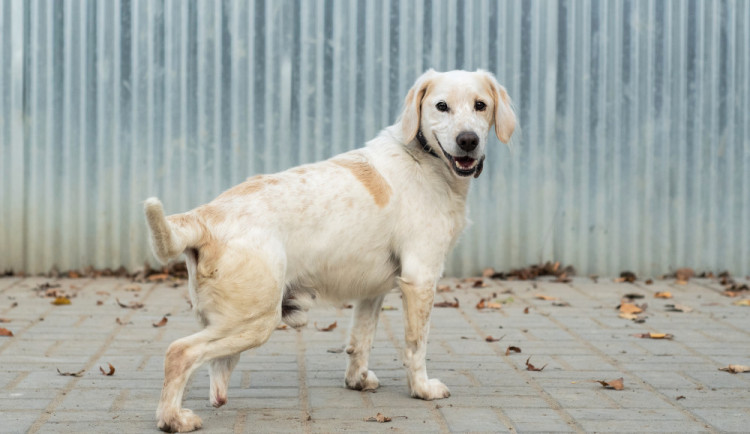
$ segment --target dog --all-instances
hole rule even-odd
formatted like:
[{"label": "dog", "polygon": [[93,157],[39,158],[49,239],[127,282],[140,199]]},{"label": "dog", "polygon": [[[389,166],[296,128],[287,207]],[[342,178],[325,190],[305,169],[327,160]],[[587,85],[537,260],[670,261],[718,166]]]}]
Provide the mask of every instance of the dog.
[{"label": "dog", "polygon": [[149,197],[144,206],[152,251],[162,264],[184,253],[189,276],[188,286],[194,312],[204,329],[172,343],[166,352],[164,383],[156,415],[158,429],[169,432],[188,432],[202,427],[201,419],[190,410],[182,408],[184,390],[191,374],[204,363],[209,363],[210,401],[216,408],[226,403],[229,377],[242,352],[264,344],[282,321],[295,329],[307,324],[307,311],[316,298],[355,302],[344,385],[358,391],[378,388],[379,380],[368,367],[368,359],[384,295],[396,287],[401,290],[405,319],[405,345],[403,357],[411,397],[427,400],[446,398],[451,392],[440,380],[428,377],[425,362],[430,316],[438,280],[442,275],[445,260],[468,221],[466,201],[471,179],[482,172],[489,130],[493,125],[498,139],[508,144],[517,122],[508,93],[490,73],[481,70],[438,73],[431,69],[419,77],[406,96],[403,111],[396,123],[360,148],[317,163],[299,166],[276,174],[255,176],[219,195],[215,200],[185,213],[165,217],[160,200]]}]

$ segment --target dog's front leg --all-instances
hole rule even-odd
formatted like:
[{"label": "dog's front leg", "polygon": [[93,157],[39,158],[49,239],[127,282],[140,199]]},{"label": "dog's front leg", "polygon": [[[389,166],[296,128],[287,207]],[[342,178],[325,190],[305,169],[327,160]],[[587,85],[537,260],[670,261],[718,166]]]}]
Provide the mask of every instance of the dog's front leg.
[{"label": "dog's front leg", "polygon": [[356,305],[353,315],[353,323],[350,335],[350,342],[345,351],[349,356],[345,379],[346,387],[357,390],[369,390],[378,389],[379,381],[373,372],[368,370],[368,360],[384,296],[384,295],[375,298],[359,300]]},{"label": "dog's front leg", "polygon": [[430,316],[433,305],[436,281],[432,280],[428,281],[402,277],[399,281],[403,296],[403,301],[405,320],[405,346],[403,355],[411,396],[427,400],[446,398],[450,395],[449,389],[439,379],[429,379],[426,370],[426,345],[429,329]]}]

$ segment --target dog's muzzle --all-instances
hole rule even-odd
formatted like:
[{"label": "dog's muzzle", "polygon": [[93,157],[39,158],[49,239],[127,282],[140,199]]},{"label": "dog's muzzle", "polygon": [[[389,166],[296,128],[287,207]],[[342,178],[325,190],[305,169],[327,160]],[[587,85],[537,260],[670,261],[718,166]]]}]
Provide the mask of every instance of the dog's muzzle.
[{"label": "dog's muzzle", "polygon": [[[483,169],[484,155],[478,160],[468,156],[462,156],[456,157],[445,151],[436,135],[433,134],[436,141],[442,153],[448,161],[453,171],[458,175],[463,177],[474,176],[474,178],[478,178]],[[435,157],[440,158],[438,154],[435,151],[428,143],[421,130],[419,130],[417,134],[417,138],[424,150]]]}]

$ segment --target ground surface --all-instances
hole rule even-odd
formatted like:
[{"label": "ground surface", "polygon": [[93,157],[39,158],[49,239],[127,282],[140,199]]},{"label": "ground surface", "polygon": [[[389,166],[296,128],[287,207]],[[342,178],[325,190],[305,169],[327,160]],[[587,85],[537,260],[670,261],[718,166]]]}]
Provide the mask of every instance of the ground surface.
[{"label": "ground surface", "polygon": [[[228,405],[216,410],[209,405],[207,369],[202,368],[195,376],[184,404],[203,417],[204,432],[465,431],[495,431],[746,432],[750,430],[750,373],[734,374],[718,370],[730,364],[750,365],[750,307],[733,305],[738,299],[721,295],[722,288],[715,280],[695,279],[682,286],[671,280],[657,280],[653,285],[620,283],[578,277],[569,283],[488,281],[489,287],[477,287],[448,278],[442,282],[452,290],[438,293],[438,301],[460,300],[459,308],[435,307],[428,351],[428,372],[451,387],[451,398],[429,402],[409,398],[398,354],[402,344],[402,308],[398,293],[390,294],[384,303],[395,310],[383,310],[370,364],[382,382],[377,393],[352,391],[342,387],[346,354],[331,352],[342,349],[352,310],[327,307],[311,311],[311,323],[304,331],[278,330],[265,346],[245,354],[232,377]],[[1,278],[0,291],[0,327],[12,331],[14,337],[0,337],[0,432],[156,432],[154,414],[162,382],[163,355],[170,341],[198,330],[186,300],[186,287],[164,282],[134,284],[124,279],[87,279]],[[645,295],[634,303],[648,303],[644,324],[620,318],[616,307],[627,292]],[[610,390],[591,380],[611,380],[623,377],[624,390]],[[648,332],[674,334],[673,340],[642,339],[633,335]],[[475,308],[481,298],[504,302],[501,309]],[[669,312],[664,306],[677,303],[693,307],[693,312]],[[53,305],[54,296],[63,293],[72,296],[70,305]],[[365,422],[379,413],[392,418],[389,423]],[[654,299],[656,291],[671,291],[673,299]],[[322,328],[336,321],[338,326],[330,332],[317,331],[313,322]],[[100,367],[109,372],[108,363],[116,369],[112,377],[101,374]],[[79,377],[58,375],[62,372],[86,371]],[[120,307],[117,298],[122,304],[143,303],[138,309]],[[506,355],[507,346],[516,346],[523,352]],[[525,361],[531,356],[530,363],[543,371],[528,371]],[[166,313],[169,317],[165,326],[154,327]],[[35,289],[48,282],[61,287]],[[487,336],[503,339],[487,343]],[[536,295],[558,298],[544,301]]]}]

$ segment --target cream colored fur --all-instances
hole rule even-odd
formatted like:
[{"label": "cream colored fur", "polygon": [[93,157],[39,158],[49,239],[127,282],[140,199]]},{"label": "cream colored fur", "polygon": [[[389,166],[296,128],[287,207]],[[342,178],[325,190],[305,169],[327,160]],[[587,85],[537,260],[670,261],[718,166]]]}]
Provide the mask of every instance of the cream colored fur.
[{"label": "cream colored fur", "polygon": [[[201,418],[181,406],[187,379],[203,363],[209,362],[211,403],[216,407],[225,404],[228,379],[242,351],[264,344],[282,320],[297,328],[307,323],[305,313],[315,298],[356,301],[349,345],[345,385],[357,390],[378,388],[378,378],[368,368],[368,358],[384,295],[397,286],[402,292],[406,328],[404,358],[411,396],[428,400],[449,397],[449,390],[440,380],[428,378],[425,362],[427,336],[436,283],[443,273],[444,261],[466,224],[466,199],[472,174],[479,174],[489,131],[493,124],[499,138],[507,143],[517,122],[506,91],[485,71],[437,73],[431,69],[421,76],[407,95],[404,110],[399,120],[361,148],[319,163],[306,165],[271,175],[256,176],[227,191],[213,201],[188,212],[165,217],[159,200],[153,197],[144,202],[151,244],[157,258],[163,263],[185,252],[189,275],[189,288],[194,310],[204,330],[170,344],[165,360],[165,381],[157,411],[158,427],[166,431],[191,431],[201,427]],[[459,148],[457,134],[468,131],[477,135],[478,145],[469,152]],[[420,129],[432,154],[423,148],[417,137]],[[463,157],[460,174],[453,157]],[[448,111],[437,110],[438,103],[446,103]],[[487,106],[479,110],[478,100]]]}]

